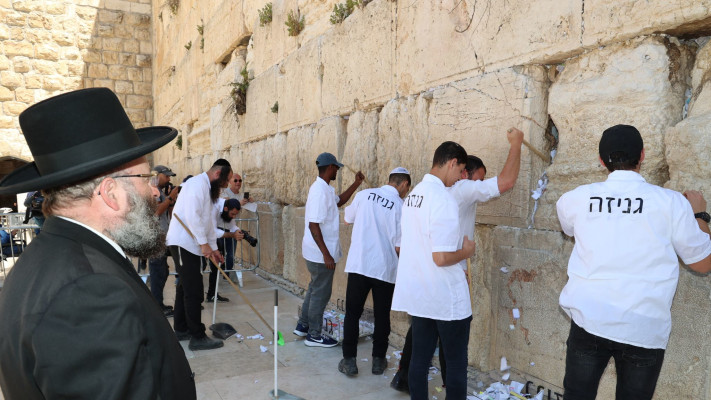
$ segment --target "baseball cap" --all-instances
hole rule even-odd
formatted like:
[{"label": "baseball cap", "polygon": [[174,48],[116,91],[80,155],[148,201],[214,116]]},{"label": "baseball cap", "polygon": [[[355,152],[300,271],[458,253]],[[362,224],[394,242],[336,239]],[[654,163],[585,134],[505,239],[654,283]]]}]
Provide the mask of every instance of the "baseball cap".
[{"label": "baseball cap", "polygon": [[161,173],[167,176],[176,176],[176,174],[169,168],[163,165],[157,165],[153,167],[152,171],[156,172],[157,173]]},{"label": "baseball cap", "polygon": [[319,155],[316,160],[316,165],[319,167],[331,165],[336,165],[340,168],[344,166],[343,164],[338,162],[336,158],[333,154],[326,152],[324,152]]},{"label": "baseball cap", "polygon": [[390,175],[395,174],[405,174],[410,175],[410,173],[406,168],[402,167],[397,167],[390,172]]},{"label": "baseball cap", "polygon": [[616,125],[609,128],[604,131],[599,143],[599,154],[604,163],[627,161],[639,160],[643,147],[643,140],[639,131],[634,126],[628,125]]}]

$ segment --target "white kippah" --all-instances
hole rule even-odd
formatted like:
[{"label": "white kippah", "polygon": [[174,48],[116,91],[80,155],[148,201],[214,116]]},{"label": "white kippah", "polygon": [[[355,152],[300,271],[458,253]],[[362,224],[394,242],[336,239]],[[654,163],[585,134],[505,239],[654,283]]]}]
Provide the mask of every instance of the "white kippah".
[{"label": "white kippah", "polygon": [[410,175],[410,173],[406,168],[402,167],[397,167],[390,172],[391,176],[393,174],[405,174]]}]

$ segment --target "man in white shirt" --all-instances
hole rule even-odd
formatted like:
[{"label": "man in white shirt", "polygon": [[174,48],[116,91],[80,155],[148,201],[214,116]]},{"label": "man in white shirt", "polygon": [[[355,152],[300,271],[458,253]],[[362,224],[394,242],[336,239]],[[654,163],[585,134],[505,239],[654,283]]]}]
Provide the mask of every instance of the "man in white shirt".
[{"label": "man in white shirt", "polygon": [[[218,249],[223,253],[226,248],[226,242],[230,242],[243,239],[244,235],[240,229],[236,226],[235,219],[239,214],[241,207],[240,202],[236,199],[229,199],[219,198],[214,205],[214,212],[216,223],[216,233]],[[216,281],[218,277],[218,269],[212,262],[210,265],[211,272],[208,279],[207,302],[212,302],[216,300],[219,302],[229,302],[229,299],[220,295],[215,293]]]},{"label": "man in white shirt", "polygon": [[556,205],[562,229],[567,235],[575,237],[575,243],[568,265],[568,281],[560,296],[560,306],[571,319],[571,328],[567,342],[566,367],[564,386],[566,400],[595,399],[600,378],[611,357],[615,359],[617,380],[616,399],[652,399],[671,329],[671,304],[676,291],[679,273],[678,257],[693,271],[704,273],[711,271],[711,246],[705,200],[700,192],[688,191],[683,194],[647,183],[639,172],[645,156],[642,137],[634,126],[616,125],[604,131],[599,146],[600,161],[610,172],[606,181],[581,186],[561,196]]},{"label": "man in white shirt", "polygon": [[467,350],[471,312],[468,286],[464,272],[458,265],[460,261],[472,256],[475,248],[474,242],[465,237],[461,241],[460,236],[458,204],[447,189],[459,179],[467,161],[466,151],[458,144],[453,142],[444,142],[435,151],[431,170],[406,198],[403,205],[401,249],[392,306],[393,310],[404,311],[412,316],[413,353],[409,373],[409,386],[412,399],[428,399],[427,372],[439,337],[442,341],[449,372],[447,379],[447,399],[464,399],[466,395]]},{"label": "man in white shirt", "polygon": [[[476,212],[477,204],[485,202],[497,197],[513,188],[517,180],[520,168],[521,147],[523,139],[523,132],[513,127],[507,130],[507,136],[510,146],[506,162],[499,175],[485,180],[486,168],[481,158],[468,154],[466,167],[462,172],[461,179],[448,189],[456,201],[459,207],[460,237],[474,238]],[[409,387],[407,379],[412,350],[412,336],[410,327],[407,333],[399,368],[391,383],[391,387],[400,391],[407,391]],[[439,351],[440,365],[443,381],[446,387],[446,362],[444,358],[444,351]],[[466,259],[459,262],[463,270],[467,271]]]},{"label": "man in white shirt", "polygon": [[411,179],[409,171],[401,166],[391,171],[387,185],[377,188],[364,190],[358,193],[351,204],[345,210],[345,222],[354,224],[349,252],[345,270],[348,275],[346,298],[346,309],[344,325],[343,357],[338,366],[339,371],[349,376],[357,375],[358,371],[356,363],[357,345],[359,334],[359,321],[368,295],[371,290],[373,295],[374,327],[372,357],[372,373],[378,375],[383,373],[387,365],[386,355],[390,330],[390,310],[396,275],[401,233],[400,228],[400,220],[402,208],[402,199],[410,189]]},{"label": "man in white shirt", "polygon": [[339,196],[335,196],[335,189],[328,184],[336,178],[338,171],[343,165],[337,161],[336,157],[330,153],[321,153],[317,158],[316,163],[319,172],[319,176],[309,189],[305,210],[305,227],[302,245],[302,253],[311,277],[311,281],[305,295],[300,318],[293,333],[299,336],[306,337],[305,345],[312,347],[332,347],[338,344],[334,339],[321,335],[323,318],[323,313],[331,295],[333,276],[336,264],[342,256],[339,238],[339,215],[338,208],[347,202],[364,179],[364,175],[359,171],[356,175],[353,184]]},{"label": "man in white shirt", "polygon": [[224,260],[218,249],[216,241],[216,221],[214,215],[214,204],[218,199],[222,188],[226,187],[232,172],[229,162],[223,159],[218,159],[209,170],[184,182],[180,193],[175,204],[166,239],[180,278],[176,287],[176,297],[174,309],[174,328],[179,340],[190,340],[189,349],[194,350],[204,350],[222,347],[223,341],[209,338],[205,333],[205,327],[201,322],[201,304],[204,298],[203,281],[201,271],[203,257],[216,263]]}]

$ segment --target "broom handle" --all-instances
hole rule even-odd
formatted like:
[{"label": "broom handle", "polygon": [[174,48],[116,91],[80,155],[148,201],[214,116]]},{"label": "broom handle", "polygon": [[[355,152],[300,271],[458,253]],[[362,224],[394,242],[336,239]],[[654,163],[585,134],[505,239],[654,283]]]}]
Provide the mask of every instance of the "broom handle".
[{"label": "broom handle", "polygon": [[547,163],[550,163],[551,161],[550,157],[546,155],[534,147],[527,141],[523,138],[523,144],[531,151]]},{"label": "broom handle", "polygon": [[[368,187],[374,187],[374,186],[370,184],[370,183],[365,176],[365,173],[364,176],[364,181]],[[344,167],[345,167],[349,170],[355,174],[357,174],[357,172],[355,171],[349,166],[345,164],[344,163]]]},{"label": "broom handle", "polygon": [[[262,316],[242,292],[234,283],[228,276],[220,266],[215,264],[210,258],[209,262],[217,267],[221,274],[226,278],[228,282],[238,293],[241,297],[250,307],[254,312],[267,327],[273,332],[275,332]],[[192,233],[189,228],[185,225],[178,215],[174,213],[173,215],[183,227],[192,238],[195,239],[194,235]]]},{"label": "broom handle", "polygon": [[275,294],[274,317],[274,340],[273,338],[274,344],[274,395],[278,400],[278,392],[277,373],[278,363],[277,359],[278,343],[277,325],[278,305],[278,291],[279,290],[275,289]]}]

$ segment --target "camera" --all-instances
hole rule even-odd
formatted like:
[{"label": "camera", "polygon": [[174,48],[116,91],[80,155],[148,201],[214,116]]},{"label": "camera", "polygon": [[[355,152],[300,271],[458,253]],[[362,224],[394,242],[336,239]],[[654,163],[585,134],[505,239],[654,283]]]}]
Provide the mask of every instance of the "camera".
[{"label": "camera", "polygon": [[256,247],[257,243],[258,243],[258,239],[254,238],[253,236],[249,235],[248,231],[241,230],[244,236],[244,238],[243,239],[247,241],[252,247]]}]

